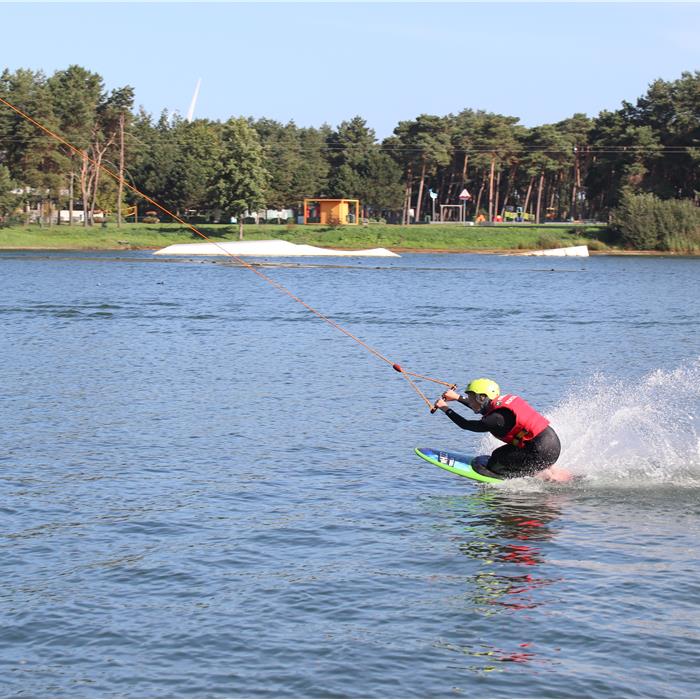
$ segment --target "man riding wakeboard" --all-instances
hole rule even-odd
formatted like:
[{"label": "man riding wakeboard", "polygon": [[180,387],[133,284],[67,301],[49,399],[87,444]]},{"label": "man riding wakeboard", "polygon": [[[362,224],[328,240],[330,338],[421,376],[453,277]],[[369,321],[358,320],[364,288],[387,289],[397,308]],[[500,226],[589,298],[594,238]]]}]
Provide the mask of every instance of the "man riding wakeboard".
[{"label": "man riding wakeboard", "polygon": [[[512,394],[501,394],[499,385],[486,377],[472,380],[465,390],[465,396],[449,389],[434,405],[441,410],[459,427],[474,432],[489,432],[506,444],[496,449],[490,456],[484,455],[477,457],[472,463],[474,470],[485,476],[506,479],[535,475],[550,469],[559,457],[561,449],[559,438],[547,419],[521,398]],[[455,401],[469,407],[473,411],[482,415],[481,420],[467,420],[448,406],[449,401]],[[541,475],[558,480],[568,480],[563,474],[543,474]]]}]

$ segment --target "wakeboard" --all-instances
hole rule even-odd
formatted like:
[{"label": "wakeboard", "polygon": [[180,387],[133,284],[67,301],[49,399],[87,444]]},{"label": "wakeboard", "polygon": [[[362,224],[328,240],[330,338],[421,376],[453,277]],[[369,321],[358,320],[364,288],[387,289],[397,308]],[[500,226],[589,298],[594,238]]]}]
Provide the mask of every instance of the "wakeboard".
[{"label": "wakeboard", "polygon": [[484,483],[499,483],[504,480],[483,475],[475,471],[472,466],[472,462],[476,457],[458,454],[440,450],[436,450],[429,448],[415,448],[415,453],[424,460],[434,465],[460,476]]}]

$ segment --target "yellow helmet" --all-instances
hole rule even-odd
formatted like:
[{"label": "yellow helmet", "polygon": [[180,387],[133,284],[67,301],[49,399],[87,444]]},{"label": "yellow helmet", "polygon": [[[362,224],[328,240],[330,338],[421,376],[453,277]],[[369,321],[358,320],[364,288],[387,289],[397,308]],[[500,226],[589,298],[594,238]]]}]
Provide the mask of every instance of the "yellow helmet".
[{"label": "yellow helmet", "polygon": [[472,392],[478,395],[485,395],[492,400],[496,398],[500,395],[500,388],[498,384],[492,380],[485,378],[479,378],[471,381],[466,388],[465,392]]}]

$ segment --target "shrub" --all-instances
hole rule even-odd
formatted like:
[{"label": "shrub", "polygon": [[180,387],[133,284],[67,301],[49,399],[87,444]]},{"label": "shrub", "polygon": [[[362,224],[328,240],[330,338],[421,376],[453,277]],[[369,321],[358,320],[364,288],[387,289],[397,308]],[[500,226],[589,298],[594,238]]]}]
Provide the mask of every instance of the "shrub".
[{"label": "shrub", "polygon": [[662,200],[649,193],[636,194],[626,190],[622,195],[619,206],[611,213],[611,228],[618,234],[623,245],[638,250],[659,250],[679,252],[692,252],[700,248],[700,209],[690,200]]},{"label": "shrub", "polygon": [[654,222],[653,215],[656,199],[654,195],[646,193],[640,194],[634,194],[626,190],[621,197],[619,206],[611,214],[611,227],[619,234],[622,245],[640,250],[656,248],[660,243],[659,235]]},{"label": "shrub", "polygon": [[20,205],[21,200],[19,196],[12,193],[12,190],[16,187],[16,183],[12,181],[8,168],[0,163],[0,225],[10,225],[10,218],[15,214],[17,209]]},{"label": "shrub", "polygon": [[564,247],[571,244],[566,242],[562,242],[559,238],[555,237],[550,234],[544,234],[537,239],[535,243],[536,247],[542,249],[548,249],[555,248]]},{"label": "shrub", "polygon": [[671,200],[664,202],[665,206],[662,211],[663,215],[660,219],[660,226],[663,225],[661,236],[661,249],[670,251],[691,253],[700,249],[700,210],[691,200]]},{"label": "shrub", "polygon": [[330,217],[326,226],[324,230],[327,231],[336,231],[344,228],[339,219],[335,217]]},{"label": "shrub", "polygon": [[589,239],[580,245],[586,244],[590,250],[596,251],[600,251],[607,250],[608,246],[604,242],[597,239]]}]

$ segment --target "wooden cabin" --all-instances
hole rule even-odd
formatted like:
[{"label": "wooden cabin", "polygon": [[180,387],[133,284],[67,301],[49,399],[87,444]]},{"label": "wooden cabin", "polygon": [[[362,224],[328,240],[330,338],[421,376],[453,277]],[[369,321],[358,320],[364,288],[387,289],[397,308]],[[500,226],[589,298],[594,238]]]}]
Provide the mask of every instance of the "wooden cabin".
[{"label": "wooden cabin", "polygon": [[342,225],[358,225],[360,217],[360,204],[358,199],[340,199],[311,198],[303,200],[303,224]]}]

